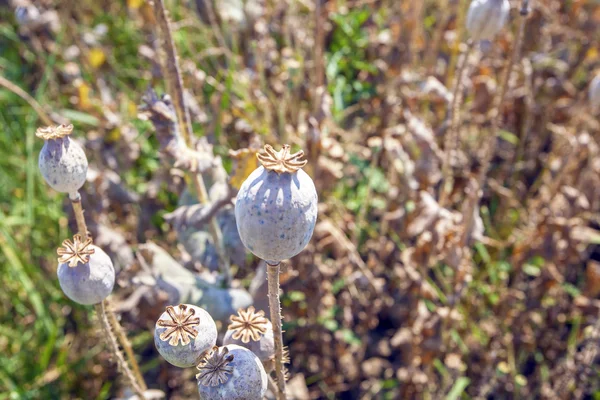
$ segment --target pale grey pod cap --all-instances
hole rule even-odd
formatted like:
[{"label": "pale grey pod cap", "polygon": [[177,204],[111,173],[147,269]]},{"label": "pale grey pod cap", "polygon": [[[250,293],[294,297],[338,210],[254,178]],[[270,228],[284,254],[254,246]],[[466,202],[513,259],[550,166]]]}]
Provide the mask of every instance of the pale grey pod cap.
[{"label": "pale grey pod cap", "polygon": [[73,196],[81,187],[85,183],[88,167],[88,162],[84,151],[80,145],[69,138],[72,129],[72,125],[62,125],[54,127],[41,128],[36,131],[36,135],[46,141],[39,155],[38,165],[41,173],[47,183],[55,190],[63,193],[67,193]]},{"label": "pale grey pod cap", "polygon": [[472,39],[476,41],[481,40],[489,40],[493,39],[495,35],[499,33],[506,23],[510,12],[510,4],[508,0],[472,0],[468,12],[466,22],[466,27]]},{"label": "pale grey pod cap", "polygon": [[272,323],[264,316],[263,310],[256,312],[252,305],[247,310],[240,309],[237,314],[230,317],[231,322],[223,339],[223,345],[235,344],[246,348],[252,351],[262,361],[267,361],[275,356],[275,351]]},{"label": "pale grey pod cap", "polygon": [[291,258],[301,252],[311,239],[317,219],[317,207],[318,199],[316,190],[312,179],[301,169],[292,173],[278,173],[274,171],[269,171],[262,166],[253,171],[242,185],[238,193],[235,206],[235,214],[237,226],[242,242],[256,256],[272,264]]},{"label": "pale grey pod cap", "polygon": [[89,261],[85,263],[77,263],[77,265],[72,267],[66,262],[59,264],[57,272],[60,286],[67,297],[80,304],[87,305],[93,305],[101,302],[110,295],[113,289],[115,281],[115,272],[113,264],[110,258],[103,250],[98,247],[90,244],[88,248],[94,251],[89,257]]},{"label": "pale grey pod cap", "polygon": [[593,112],[598,112],[600,109],[600,73],[594,77],[590,84],[589,91],[589,102]]},{"label": "pale grey pod cap", "polygon": [[230,344],[214,350],[211,356],[198,365],[199,372],[197,375],[200,400],[262,400],[267,390],[267,375],[259,358],[251,351],[238,345]]},{"label": "pale grey pod cap", "polygon": [[216,344],[217,336],[217,327],[212,317],[202,308],[187,304],[181,304],[177,306],[168,306],[158,320],[155,326],[154,339],[156,348],[163,358],[173,365],[183,368],[196,366],[199,359],[204,352],[208,351]]}]

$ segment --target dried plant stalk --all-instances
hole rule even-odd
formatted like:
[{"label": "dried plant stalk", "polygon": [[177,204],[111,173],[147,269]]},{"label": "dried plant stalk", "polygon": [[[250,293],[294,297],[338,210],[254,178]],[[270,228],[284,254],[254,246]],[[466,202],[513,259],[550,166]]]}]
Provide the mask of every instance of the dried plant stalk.
[{"label": "dried plant stalk", "polygon": [[[502,74],[499,94],[495,99],[492,113],[491,130],[491,134],[483,141],[482,148],[483,155],[480,169],[477,175],[477,200],[474,204],[476,208],[479,204],[483,195],[483,182],[489,169],[492,158],[495,152],[498,131],[502,114],[502,108],[509,85],[509,81],[514,65],[520,63],[521,52],[526,23],[529,12],[529,0],[523,0],[521,5],[519,26],[511,57]],[[464,215],[465,221],[461,244],[464,245],[467,241],[468,237],[474,218],[474,208],[467,211]]]},{"label": "dried plant stalk", "polygon": [[467,41],[467,47],[457,67],[457,72],[453,92],[453,96],[449,111],[451,123],[448,131],[445,136],[444,150],[444,156],[442,168],[442,183],[439,203],[441,207],[444,207],[449,195],[452,191],[453,182],[452,169],[452,161],[457,150],[459,139],[458,129],[460,124],[461,108],[463,97],[464,87],[463,80],[468,60],[474,45],[473,40]]},{"label": "dried plant stalk", "polygon": [[105,308],[107,308],[106,312],[110,325],[123,349],[130,364],[137,383],[144,390],[148,389],[135,357],[132,346],[110,305],[109,300],[104,300]]},{"label": "dried plant stalk", "polygon": [[[176,51],[172,35],[169,21],[163,0],[155,0],[153,4],[155,16],[159,26],[159,30],[162,35],[162,45],[165,52],[165,58],[161,64],[173,102],[180,128],[181,134],[186,144],[189,148],[193,148],[191,121],[189,111],[185,105],[183,85]],[[218,255],[225,285],[229,287],[231,280],[230,264],[223,245],[222,234],[216,218],[211,218],[209,226],[209,231],[213,239],[214,245]],[[192,175],[192,181],[200,204],[206,204],[209,200],[208,193],[202,177],[198,172]]]},{"label": "dried plant stalk", "polygon": [[283,350],[281,309],[279,295],[280,286],[279,283],[280,263],[273,265],[267,263],[268,292],[269,304],[275,347],[275,365],[277,389],[277,400],[286,400],[285,385],[285,372],[283,364]]},{"label": "dried plant stalk", "polygon": [[166,12],[163,0],[153,0],[155,17],[158,22],[160,32],[162,33],[162,46],[166,54],[163,67],[165,75],[168,91],[171,94],[180,128],[181,134],[188,147],[192,147],[192,134],[191,120],[188,108],[185,105],[184,93],[179,64],[175,47],[172,37],[170,24]]},{"label": "dried plant stalk", "polygon": [[130,368],[120,350],[107,316],[105,302],[103,302],[95,306],[102,330],[105,338],[112,354],[115,358],[119,367],[129,382],[135,393],[138,395],[139,399],[145,399],[144,391],[137,382],[134,374]]},{"label": "dried plant stalk", "polygon": [[73,209],[76,221],[78,233],[81,235],[82,239],[88,238],[88,233],[87,226],[85,221],[84,212],[81,203],[81,198],[79,194],[76,200],[71,199],[71,202]]}]

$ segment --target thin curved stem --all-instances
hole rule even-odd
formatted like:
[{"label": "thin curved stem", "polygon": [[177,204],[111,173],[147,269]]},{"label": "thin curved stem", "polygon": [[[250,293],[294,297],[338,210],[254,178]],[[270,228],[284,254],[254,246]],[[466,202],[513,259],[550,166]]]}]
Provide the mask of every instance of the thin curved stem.
[{"label": "thin curved stem", "polygon": [[130,365],[137,383],[143,390],[147,390],[147,386],[139,367],[139,365],[135,357],[132,346],[116,316],[116,315],[110,307],[109,301],[105,300],[104,302],[107,309],[106,312],[110,325],[123,349]]},{"label": "thin curved stem", "polygon": [[443,183],[442,183],[439,203],[441,207],[444,207],[449,195],[451,194],[453,185],[452,166],[452,161],[458,148],[459,138],[458,130],[460,123],[461,110],[464,88],[463,80],[470,55],[474,46],[474,42],[469,40],[465,51],[457,66],[457,71],[451,104],[449,108],[450,120],[451,121],[449,129],[445,136],[444,145],[444,153],[445,155],[442,166],[442,175]]},{"label": "thin curved stem", "polygon": [[110,325],[106,312],[105,301],[96,305],[95,307],[105,339],[121,370],[129,382],[130,385],[141,400],[145,398],[144,391],[137,382],[134,375],[120,350],[116,339]]},{"label": "thin curved stem", "polygon": [[268,293],[270,313],[274,336],[275,350],[275,363],[276,381],[278,390],[276,394],[277,400],[286,400],[285,383],[285,377],[283,363],[283,351],[281,305],[280,307],[279,291],[280,287],[279,283],[280,263],[273,265],[267,263]]},{"label": "thin curved stem", "polygon": [[30,105],[38,115],[45,125],[49,126],[53,125],[53,121],[41,105],[31,96],[28,93],[18,86],[2,76],[0,76],[0,86],[2,86],[16,95],[20,97]]}]

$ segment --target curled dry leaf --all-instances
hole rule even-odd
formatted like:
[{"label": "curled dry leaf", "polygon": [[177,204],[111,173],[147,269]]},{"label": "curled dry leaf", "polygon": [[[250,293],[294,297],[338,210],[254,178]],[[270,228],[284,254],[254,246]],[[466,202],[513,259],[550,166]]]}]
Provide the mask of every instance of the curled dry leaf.
[{"label": "curled dry leaf", "polygon": [[235,192],[231,187],[227,186],[227,190],[223,193],[219,193],[220,197],[216,199],[212,199],[208,204],[196,204],[188,206],[181,206],[172,212],[164,215],[165,220],[175,226],[178,231],[184,230],[191,227],[193,228],[200,229],[225,206],[231,205],[232,200],[235,196]]},{"label": "curled dry leaf", "polygon": [[203,141],[199,141],[194,150],[190,149],[184,142],[182,138],[179,134],[178,124],[174,107],[168,95],[163,95],[160,99],[152,88],[149,88],[143,98],[144,103],[140,108],[139,118],[148,119],[153,123],[157,136],[161,146],[161,151],[169,156],[176,168],[180,168],[194,172],[203,172],[217,166],[217,162],[211,151],[209,151],[202,145]]}]

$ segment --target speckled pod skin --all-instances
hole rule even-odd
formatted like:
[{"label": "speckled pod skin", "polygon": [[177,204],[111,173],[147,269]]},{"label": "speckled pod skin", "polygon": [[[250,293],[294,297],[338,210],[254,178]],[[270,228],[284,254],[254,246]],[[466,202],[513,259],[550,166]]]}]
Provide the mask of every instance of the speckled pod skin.
[{"label": "speckled pod skin", "polygon": [[267,322],[268,327],[266,333],[257,341],[250,340],[248,343],[243,343],[242,339],[233,339],[234,332],[230,330],[227,331],[223,339],[223,345],[228,345],[232,344],[244,347],[251,351],[262,361],[267,361],[275,356],[275,351],[273,331],[271,322]]},{"label": "speckled pod skin", "polygon": [[198,388],[200,400],[262,400],[266,393],[267,389],[267,375],[261,362],[255,354],[246,348],[236,345],[231,344],[224,346],[229,350],[229,354],[233,356],[233,360],[227,365],[232,367],[232,372],[227,381],[216,386],[206,386],[199,383]]},{"label": "speckled pod skin", "polygon": [[46,140],[44,145],[39,155],[39,169],[46,182],[56,191],[72,195],[80,189],[85,182],[88,168],[88,162],[85,153],[81,146],[67,136],[61,138]]},{"label": "speckled pod skin", "polygon": [[591,81],[589,89],[589,98],[590,104],[594,112],[600,111],[600,74],[599,74]]},{"label": "speckled pod skin", "polygon": [[235,210],[236,223],[242,242],[255,255],[271,264],[275,264],[285,259],[289,259],[302,251],[309,241],[313,233],[317,217],[317,193],[312,179],[301,169],[292,173],[279,173],[267,170],[261,166],[251,173],[239,190],[236,201]]},{"label": "speckled pod skin", "polygon": [[158,321],[170,318],[166,311],[160,316],[155,326],[154,339],[156,348],[163,358],[171,364],[181,368],[195,367],[198,357],[204,352],[211,349],[216,343],[217,337],[217,327],[211,315],[203,309],[192,305],[186,304],[187,308],[195,310],[193,315],[200,318],[200,322],[193,327],[197,334],[187,345],[178,340],[177,345],[171,345],[168,340],[161,340],[160,335],[168,329],[158,325]]},{"label": "speckled pod skin", "polygon": [[115,272],[113,264],[110,258],[103,250],[96,246],[90,244],[90,248],[94,250],[94,253],[90,255],[88,262],[84,264],[80,263],[76,267],[71,267],[65,263],[59,264],[57,272],[60,286],[63,291],[68,298],[80,304],[87,305],[92,305],[100,303],[111,294],[115,280]]},{"label": "speckled pod skin", "polygon": [[473,40],[491,40],[495,35],[499,33],[506,23],[510,12],[510,4],[508,0],[473,0],[470,5],[467,16],[466,23],[466,27]]}]

